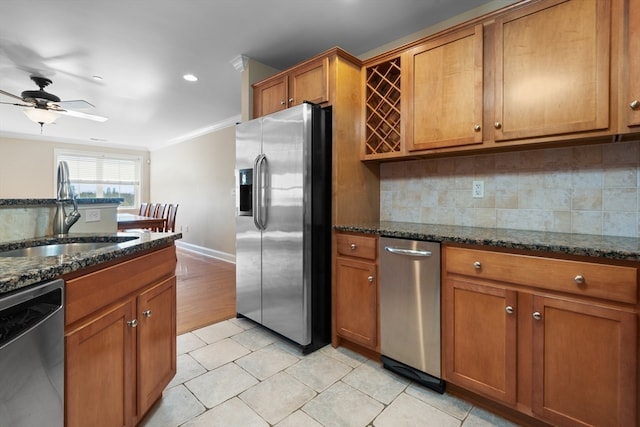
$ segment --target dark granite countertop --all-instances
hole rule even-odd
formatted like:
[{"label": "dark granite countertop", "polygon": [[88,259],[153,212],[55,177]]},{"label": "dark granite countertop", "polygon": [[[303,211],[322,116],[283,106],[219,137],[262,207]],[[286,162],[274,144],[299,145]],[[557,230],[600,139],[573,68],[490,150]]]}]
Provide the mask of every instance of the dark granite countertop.
[{"label": "dark granite countertop", "polygon": [[[17,207],[32,206],[44,206],[51,205],[55,206],[56,202],[56,199],[53,198],[49,199],[0,199],[0,207],[8,207],[13,206]],[[78,204],[119,204],[123,202],[124,198],[76,198]]]},{"label": "dark granite countertop", "polygon": [[361,223],[336,225],[335,229],[339,231],[363,233],[391,237],[442,242],[467,244],[535,251],[621,260],[640,261],[640,239],[636,238],[548,232],[456,226],[381,221]]},{"label": "dark granite countertop", "polygon": [[63,238],[47,237],[0,243],[0,251],[4,251],[32,246],[69,242],[114,242],[114,246],[110,246],[81,253],[42,257],[37,256],[21,257],[0,257],[0,294],[15,290],[42,281],[54,279],[71,272],[106,262],[135,253],[170,244],[182,237],[181,233],[130,232],[122,233],[107,234],[70,234]]}]

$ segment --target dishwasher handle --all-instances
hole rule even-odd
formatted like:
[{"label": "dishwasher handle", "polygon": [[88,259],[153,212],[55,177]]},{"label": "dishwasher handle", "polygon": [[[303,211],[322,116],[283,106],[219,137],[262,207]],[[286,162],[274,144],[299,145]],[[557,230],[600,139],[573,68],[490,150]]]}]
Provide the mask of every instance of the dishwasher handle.
[{"label": "dishwasher handle", "polygon": [[385,246],[385,251],[395,254],[408,256],[425,257],[429,257],[433,255],[431,251],[400,248],[389,246]]}]

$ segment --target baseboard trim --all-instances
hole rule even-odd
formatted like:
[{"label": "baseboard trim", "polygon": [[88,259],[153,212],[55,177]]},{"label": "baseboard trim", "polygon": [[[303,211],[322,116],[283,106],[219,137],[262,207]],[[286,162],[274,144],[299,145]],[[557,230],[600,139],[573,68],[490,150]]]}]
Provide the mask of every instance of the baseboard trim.
[{"label": "baseboard trim", "polygon": [[181,249],[217,259],[235,264],[236,259],[235,255],[192,244],[184,242],[177,240],[175,243],[177,247]]}]

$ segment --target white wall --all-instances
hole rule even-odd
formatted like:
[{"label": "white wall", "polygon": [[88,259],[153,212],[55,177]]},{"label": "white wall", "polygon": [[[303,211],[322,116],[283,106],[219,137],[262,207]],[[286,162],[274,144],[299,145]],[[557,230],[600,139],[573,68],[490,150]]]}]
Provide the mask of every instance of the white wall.
[{"label": "white wall", "polygon": [[117,153],[139,156],[143,159],[142,165],[143,183],[141,190],[143,200],[149,197],[149,170],[147,162],[150,152],[133,150],[115,149],[104,146],[80,145],[57,142],[9,138],[0,137],[0,198],[4,199],[21,198],[55,198],[55,180],[54,149],[61,148],[82,151]]},{"label": "white wall", "polygon": [[184,234],[180,244],[193,245],[195,249],[223,259],[231,260],[235,259],[235,201],[233,193],[235,185],[235,126],[230,126],[194,139],[160,149],[151,152],[150,178],[152,183],[150,203],[179,203],[176,221],[176,231],[180,231]]}]

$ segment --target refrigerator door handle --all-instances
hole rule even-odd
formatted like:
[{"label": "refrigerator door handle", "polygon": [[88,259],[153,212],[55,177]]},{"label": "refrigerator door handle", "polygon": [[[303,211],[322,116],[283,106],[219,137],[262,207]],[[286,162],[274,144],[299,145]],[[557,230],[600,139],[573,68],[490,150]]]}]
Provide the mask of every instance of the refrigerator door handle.
[{"label": "refrigerator door handle", "polygon": [[266,170],[262,168],[266,165],[266,155],[261,154],[254,159],[254,169],[253,186],[254,190],[253,195],[254,200],[253,201],[254,214],[253,219],[255,225],[257,229],[262,230],[266,229],[266,207],[264,183]]}]

